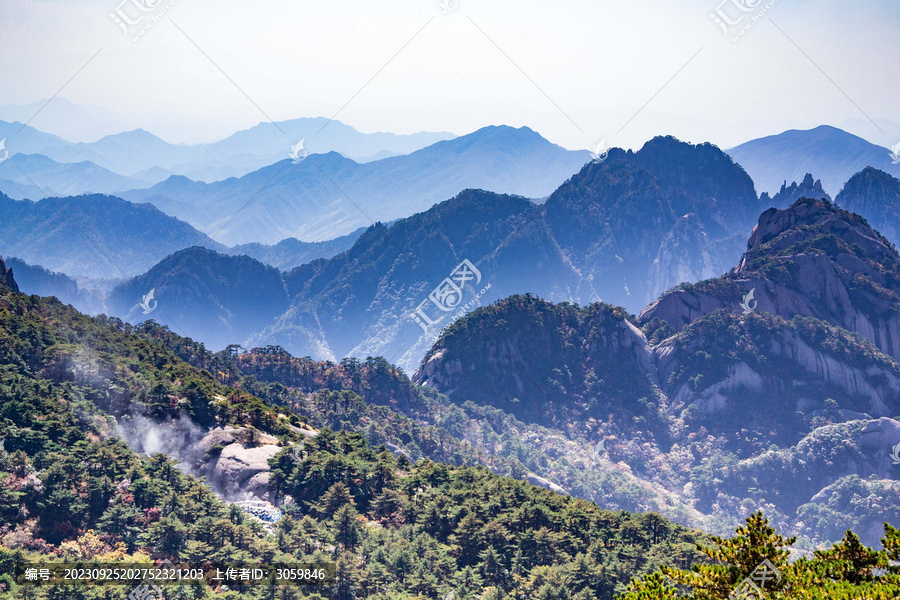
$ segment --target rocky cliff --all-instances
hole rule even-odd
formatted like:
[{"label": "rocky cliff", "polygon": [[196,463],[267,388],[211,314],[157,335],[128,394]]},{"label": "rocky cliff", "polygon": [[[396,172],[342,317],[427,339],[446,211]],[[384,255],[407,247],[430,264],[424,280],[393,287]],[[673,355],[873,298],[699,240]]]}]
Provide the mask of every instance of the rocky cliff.
[{"label": "rocky cliff", "polygon": [[900,300],[900,257],[890,243],[859,216],[839,209],[828,201],[800,200],[786,210],[770,209],[763,213],[749,240],[747,253],[737,268],[725,276],[672,290],[641,312],[640,323],[665,322],[677,332],[700,317],[720,309],[740,312],[752,310],[774,314],[790,319],[796,316],[812,317],[857,333],[872,341],[883,352],[900,359],[900,315],[896,309]]}]

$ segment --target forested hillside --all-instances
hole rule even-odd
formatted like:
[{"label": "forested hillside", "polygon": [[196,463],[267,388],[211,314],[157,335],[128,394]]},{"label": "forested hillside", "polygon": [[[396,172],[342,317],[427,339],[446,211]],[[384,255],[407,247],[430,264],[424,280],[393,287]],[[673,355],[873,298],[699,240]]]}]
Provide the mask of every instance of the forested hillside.
[{"label": "forested hillside", "polygon": [[[160,344],[115,319],[86,317],[56,301],[24,296],[0,287],[0,435],[3,439],[0,470],[0,598],[20,598],[27,592],[10,578],[16,561],[82,560],[131,563],[168,559],[174,562],[311,562],[336,564],[336,581],[326,585],[278,590],[278,598],[439,598],[453,591],[457,598],[536,596],[550,598],[607,598],[624,589],[631,577],[668,564],[686,565],[700,559],[693,545],[703,536],[657,516],[605,511],[589,502],[563,496],[474,467],[454,467],[425,460],[415,463],[369,443],[361,434],[321,429],[311,439],[301,434],[305,427],[302,418],[218,381],[208,371],[190,366]],[[205,484],[183,473],[166,455],[137,455],[124,441],[134,423],[163,423],[172,418],[187,418],[199,428],[234,426],[257,432],[239,443],[252,447],[262,435],[275,436],[284,447],[272,461],[271,487],[279,495],[290,495],[272,536],[237,506],[224,503]],[[123,587],[31,588],[27,597],[125,598],[131,590]],[[268,590],[256,588],[239,591],[217,590],[223,597],[270,598]],[[210,589],[184,589],[187,598],[206,597]],[[291,450],[302,442],[303,458],[295,461]]]}]

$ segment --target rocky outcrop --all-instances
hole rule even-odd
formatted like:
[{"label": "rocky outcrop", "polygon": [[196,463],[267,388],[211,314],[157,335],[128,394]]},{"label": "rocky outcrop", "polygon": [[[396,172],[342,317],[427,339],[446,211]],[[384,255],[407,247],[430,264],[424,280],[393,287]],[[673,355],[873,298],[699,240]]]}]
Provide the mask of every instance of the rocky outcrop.
[{"label": "rocky outcrop", "polygon": [[1,256],[0,258],[0,285],[3,285],[15,292],[20,292],[13,275],[12,269],[7,269],[6,265]]},{"label": "rocky outcrop", "polygon": [[877,464],[877,472],[882,477],[889,477],[896,463],[893,457],[896,448],[900,443],[900,422],[890,418],[883,417],[876,420],[869,421],[862,430],[858,442],[859,449]]},{"label": "rocky outcrop", "polygon": [[816,318],[859,334],[870,340],[884,353],[900,359],[900,290],[895,273],[900,272],[900,257],[887,240],[872,228],[860,217],[838,209],[830,203],[805,200],[786,210],[771,209],[762,214],[749,240],[747,253],[739,266],[729,275],[671,291],[642,311],[638,322],[645,324],[657,319],[668,323],[675,331],[716,310],[744,311],[743,300],[752,290],[754,299],[746,308],[778,315],[788,319],[798,315]]},{"label": "rocky outcrop", "polygon": [[228,501],[243,500],[257,500],[270,502],[274,500],[268,487],[270,472],[268,461],[284,448],[277,445],[277,438],[255,431],[258,441],[251,444],[240,442],[248,433],[247,428],[237,428],[227,427],[211,429],[195,446],[198,455],[205,457],[199,469],[216,491],[223,495]]},{"label": "rocky outcrop", "polygon": [[563,495],[568,495],[568,493],[560,486],[548,480],[533,473],[528,473],[526,476],[526,480],[529,484],[547,489]]},{"label": "rocky outcrop", "polygon": [[820,180],[814,180],[811,174],[807,173],[801,183],[793,182],[789,187],[785,181],[779,192],[770,198],[768,192],[763,192],[761,196],[761,201],[764,208],[775,207],[773,208],[784,209],[790,206],[797,201],[803,198],[810,198],[818,200],[822,199],[831,201],[831,197],[825,191]]}]

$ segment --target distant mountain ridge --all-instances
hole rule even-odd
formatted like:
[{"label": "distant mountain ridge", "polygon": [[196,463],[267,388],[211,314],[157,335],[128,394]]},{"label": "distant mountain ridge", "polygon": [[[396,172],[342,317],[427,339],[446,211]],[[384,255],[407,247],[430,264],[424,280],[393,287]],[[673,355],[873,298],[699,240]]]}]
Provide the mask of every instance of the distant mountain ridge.
[{"label": "distant mountain ridge", "polygon": [[17,200],[31,199],[38,200],[46,196],[75,196],[90,193],[110,194],[123,189],[131,189],[137,187],[149,187],[149,183],[128,177],[124,177],[88,161],[73,163],[60,163],[40,154],[16,154],[0,163],[0,191]]},{"label": "distant mountain ridge", "polygon": [[789,130],[780,134],[749,141],[727,151],[731,156],[747,170],[760,192],[776,193],[783,183],[802,180],[806,172],[821,177],[824,191],[835,197],[850,177],[870,166],[900,178],[900,165],[893,163],[888,150],[837,128],[824,125],[810,130]]},{"label": "distant mountain ridge", "polygon": [[548,195],[589,160],[587,151],[572,152],[552,144],[529,128],[486,127],[468,135],[434,144],[406,155],[360,164],[333,152],[311,155],[297,165],[287,158],[241,177],[207,184],[182,177],[173,177],[150,188],[125,192],[121,196],[132,201],[151,202],[165,212],[186,221],[220,241],[230,244],[257,242],[273,244],[289,236],[315,242],[338,237],[377,221],[389,221],[421,212],[467,188],[477,188],[538,198]]},{"label": "distant mountain ridge", "polygon": [[17,257],[32,265],[37,265],[74,277],[97,278],[126,278],[145,271],[173,252],[192,245],[203,245],[224,250],[224,246],[217,244],[187,224],[164,214],[150,204],[135,204],[118,198],[98,194],[63,198],[49,198],[38,201],[18,201],[0,194],[0,253]]},{"label": "distant mountain ridge", "polygon": [[39,150],[54,160],[68,163],[88,160],[119,174],[134,177],[154,168],[204,181],[216,181],[242,176],[287,157],[292,147],[304,138],[308,152],[321,153],[335,151],[361,162],[379,154],[406,154],[440,141],[453,138],[453,134],[425,132],[405,135],[386,133],[363,133],[341,122],[319,117],[295,119],[273,123],[264,122],[216,142],[196,145],[171,144],[142,129],[110,135],[89,143],[47,145]]}]

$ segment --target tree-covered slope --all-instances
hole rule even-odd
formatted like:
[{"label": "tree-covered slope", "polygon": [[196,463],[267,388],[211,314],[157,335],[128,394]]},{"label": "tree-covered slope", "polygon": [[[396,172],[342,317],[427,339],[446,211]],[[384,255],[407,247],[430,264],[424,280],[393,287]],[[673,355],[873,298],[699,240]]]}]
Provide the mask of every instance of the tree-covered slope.
[{"label": "tree-covered slope", "polygon": [[[207,368],[192,367],[147,331],[136,330],[116,319],[87,317],[54,300],[22,295],[0,286],[0,435],[5,443],[0,458],[0,557],[4,567],[0,597],[19,598],[26,592],[10,579],[10,567],[17,561],[79,560],[138,563],[166,559],[176,562],[311,562],[336,564],[337,580],[321,586],[278,591],[287,598],[437,598],[453,591],[456,597],[511,599],[523,594],[557,598],[608,598],[625,587],[631,576],[668,564],[690,564],[699,558],[693,546],[701,537],[658,516],[605,511],[584,500],[566,497],[474,467],[456,467],[425,461],[416,464],[373,445],[358,433],[304,430],[302,418],[219,381],[231,378],[199,348],[185,339],[178,349]],[[162,425],[185,418],[201,429],[234,426],[276,437],[283,447],[271,462],[271,491],[288,502],[272,536],[237,507],[218,500],[207,485],[185,474],[165,455],[141,456],[125,443],[132,428]],[[50,590],[83,598],[124,598],[131,590],[123,587]],[[268,598],[269,589],[247,588],[239,597]],[[349,389],[328,400],[341,412]],[[48,588],[29,591],[30,597],[48,598]],[[206,597],[211,590],[190,590],[188,598]],[[257,435],[236,443],[250,447],[259,442]],[[302,441],[302,460],[295,460],[293,450]],[[235,597],[220,588],[216,596]]]}]

